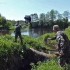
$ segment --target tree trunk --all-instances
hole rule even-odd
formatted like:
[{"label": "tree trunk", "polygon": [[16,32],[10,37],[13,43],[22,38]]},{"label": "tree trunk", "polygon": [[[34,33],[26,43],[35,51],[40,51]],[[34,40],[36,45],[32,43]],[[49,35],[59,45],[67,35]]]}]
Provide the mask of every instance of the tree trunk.
[{"label": "tree trunk", "polygon": [[44,58],[50,58],[55,56],[55,54],[49,54],[42,52],[36,50],[32,48],[28,49],[33,52],[35,54]]}]

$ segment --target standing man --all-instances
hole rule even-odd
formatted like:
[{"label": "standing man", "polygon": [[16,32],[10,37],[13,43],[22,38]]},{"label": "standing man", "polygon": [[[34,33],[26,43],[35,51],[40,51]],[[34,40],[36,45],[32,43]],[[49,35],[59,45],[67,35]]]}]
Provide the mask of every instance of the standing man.
[{"label": "standing man", "polygon": [[15,28],[15,32],[14,30],[15,34],[15,42],[17,42],[18,35],[21,41],[21,45],[23,43],[22,40],[21,33],[21,29],[22,27],[20,23],[19,22],[18,20]]},{"label": "standing man", "polygon": [[69,56],[70,58],[69,54],[70,50],[69,45],[69,41],[67,36],[62,30],[61,32],[58,25],[54,25],[53,27],[53,31],[57,34],[53,37],[52,38],[48,38],[48,40],[55,40],[56,38],[56,42],[58,46],[58,51],[60,58],[59,56],[58,64],[61,66],[65,65],[65,63],[69,63]]}]

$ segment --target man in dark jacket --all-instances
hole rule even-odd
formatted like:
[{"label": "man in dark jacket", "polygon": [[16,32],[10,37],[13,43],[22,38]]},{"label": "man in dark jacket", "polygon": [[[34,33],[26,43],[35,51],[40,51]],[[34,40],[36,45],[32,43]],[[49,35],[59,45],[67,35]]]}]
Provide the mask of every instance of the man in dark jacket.
[{"label": "man in dark jacket", "polygon": [[22,26],[20,24],[18,20],[15,28],[15,32],[14,30],[15,34],[15,42],[17,42],[17,41],[18,35],[21,41],[21,43],[23,43],[22,40],[21,34],[21,30]]},{"label": "man in dark jacket", "polygon": [[69,63],[69,54],[70,50],[69,45],[69,41],[67,36],[62,30],[61,32],[58,25],[54,25],[53,27],[53,31],[57,34],[53,37],[52,38],[48,38],[48,40],[55,40],[56,38],[56,42],[58,46],[58,50],[60,57],[58,61],[58,62],[60,65],[61,66],[65,65],[65,63]]}]

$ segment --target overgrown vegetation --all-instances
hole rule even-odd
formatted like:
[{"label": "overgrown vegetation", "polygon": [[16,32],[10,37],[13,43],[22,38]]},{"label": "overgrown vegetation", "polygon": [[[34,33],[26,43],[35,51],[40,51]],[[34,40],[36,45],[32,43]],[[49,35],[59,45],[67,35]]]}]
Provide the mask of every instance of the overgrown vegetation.
[{"label": "overgrown vegetation", "polygon": [[[65,67],[61,67],[57,64],[57,60],[58,58],[54,59],[52,59],[49,61],[46,60],[46,62],[38,62],[38,65],[37,66],[32,63],[33,64],[31,64],[33,68],[31,69],[34,70],[69,70],[70,69],[70,65],[69,64],[64,66]],[[52,34],[48,33],[38,38],[40,40],[44,39],[42,38],[46,39],[47,37],[51,37],[55,34],[54,33],[50,33]],[[70,27],[69,27],[67,28],[66,28],[64,32],[66,33],[70,41]],[[53,44],[55,44],[55,41],[50,41],[51,46]]]},{"label": "overgrown vegetation", "polygon": [[8,28],[12,27],[12,23],[6,20],[7,19],[0,14],[0,29],[10,29]]},{"label": "overgrown vegetation", "polygon": [[[15,26],[16,22],[15,20],[8,20],[3,16],[0,14],[0,30],[3,29],[7,30],[12,29],[14,29],[14,24]],[[26,25],[24,21],[20,20],[19,20],[21,25],[24,26],[22,25]]]},{"label": "overgrown vegetation", "polygon": [[[41,47],[45,46],[46,48],[50,47],[44,43],[43,40],[46,40],[47,37],[51,37],[55,34],[54,33],[50,33],[52,34],[48,33],[38,38],[35,38],[24,35],[22,36],[23,40],[23,45],[20,44],[20,42],[19,38],[17,43],[14,42],[14,37],[8,36],[10,35],[0,36],[0,70],[8,70],[6,69],[11,70],[19,70],[19,68],[22,70],[23,67],[24,69],[23,64],[23,63],[27,63],[23,61],[26,61],[24,60],[26,56],[26,58],[32,58],[32,57],[29,53],[29,52],[26,51],[27,49],[32,47],[33,48],[42,51],[40,50],[41,48]],[[56,59],[51,60],[53,59],[50,60],[50,61],[45,60],[45,62],[38,62],[38,64],[34,65],[33,63],[32,68],[33,66],[32,70],[57,70],[55,69],[60,70],[64,70],[64,69],[58,66]],[[68,36],[70,40],[70,34],[69,36],[70,32],[69,34],[70,30],[70,27],[66,28],[68,29],[65,29],[64,33],[65,32]],[[51,41],[50,45],[55,44],[55,41]],[[31,60],[29,59],[29,60],[31,64]],[[29,54],[29,57],[28,55]],[[28,61],[27,62],[28,64]]]},{"label": "overgrown vegetation", "polygon": [[[23,45],[20,44],[20,40],[18,39],[18,42],[16,43],[14,42],[14,37],[8,35],[5,35],[5,36],[0,36],[0,70],[20,70],[21,69],[21,70],[23,69],[26,70],[24,67],[27,66],[27,63],[29,66],[30,64],[32,65],[32,70],[48,70],[49,69],[49,70],[56,70],[57,69],[57,70],[64,70],[64,67],[62,68],[58,66],[56,59],[52,59],[49,62],[48,60],[45,60],[44,62],[39,62],[36,60],[37,58],[36,59],[34,58],[34,56],[36,56],[36,55],[31,55],[33,53],[27,52],[27,49],[29,49],[29,48],[33,48],[39,51],[42,51],[42,49],[40,48],[45,47],[51,49],[51,47],[47,44],[54,45],[55,44],[55,41],[51,41],[49,42],[47,40],[48,37],[51,37],[54,36],[55,33],[52,33],[50,34],[50,33],[45,34],[37,38],[29,37],[29,36],[23,35],[22,38],[23,38]],[[6,18],[1,15],[0,15],[0,29],[11,29],[11,28],[15,28],[13,26],[15,24],[15,21],[6,20]],[[60,24],[60,26],[62,25],[63,26],[63,28],[66,28],[64,32],[67,34],[68,38],[70,39],[70,27],[66,28],[68,25],[65,25],[68,24],[68,21],[67,20],[69,19],[65,17],[65,18],[62,19],[63,20],[64,19],[63,23],[62,24]],[[42,25],[43,26],[44,23],[46,23],[44,20],[42,20],[39,22],[39,25]],[[65,69],[68,70],[70,67],[69,65],[67,66],[68,69]],[[53,10],[51,10],[50,15],[52,12],[55,12]],[[54,21],[54,25],[56,21],[52,20],[52,23]],[[47,25],[48,23],[51,24],[49,23],[51,20],[49,20],[49,22],[47,22]],[[23,21],[21,21],[21,23],[23,25]],[[41,14],[42,17],[43,15],[45,16],[44,14]],[[34,25],[34,26],[37,26],[38,24],[36,23],[37,25]],[[33,61],[35,64],[32,63]],[[32,57],[33,57],[33,60],[32,60]],[[53,19],[53,17],[51,19]],[[25,26],[26,24],[24,24]],[[64,26],[66,26],[66,27],[64,27]],[[34,59],[35,59],[35,62]],[[48,15],[46,14],[46,15]],[[41,23],[43,23],[41,24]],[[24,28],[26,28],[24,27]],[[54,13],[53,14],[54,14]],[[51,16],[50,16],[51,17]],[[12,22],[13,22],[13,23]],[[59,22],[60,23],[60,22]],[[62,24],[63,24],[63,25]],[[46,25],[45,25],[46,26]],[[51,26],[51,25],[50,25]],[[64,26],[63,25],[64,25]],[[38,62],[38,63],[37,63]],[[32,64],[31,63],[32,63]],[[26,68],[27,68],[27,67]],[[28,69],[27,70],[28,70]]]},{"label": "overgrown vegetation", "polygon": [[49,28],[53,26],[54,24],[58,24],[60,27],[60,28],[64,29],[68,27],[70,24],[69,20],[70,12],[68,11],[64,11],[63,13],[59,13],[57,10],[52,9],[52,10],[46,12],[48,13],[41,13],[38,17],[38,15],[39,14],[35,13],[30,16],[34,17],[34,15],[36,20],[35,21],[37,22],[33,22],[32,20],[32,27],[35,28],[36,27],[37,28],[41,27],[42,29],[44,27]]},{"label": "overgrown vegetation", "polygon": [[30,70],[65,70],[63,68],[58,66],[56,59],[55,60],[53,59],[49,60],[44,61],[46,62],[40,62],[36,63],[39,65],[37,66],[32,63],[31,66],[32,64],[32,69]]},{"label": "overgrown vegetation", "polygon": [[[20,42],[19,38],[17,43],[14,42],[14,37],[12,37],[8,35],[5,36],[0,36],[0,70],[8,70],[6,69],[11,70],[18,70],[18,69],[16,65],[18,65],[19,69],[21,65],[22,68],[23,66],[22,67],[23,62],[22,64],[23,61],[21,60],[25,58],[23,57],[27,54],[26,49],[30,48],[31,47],[35,48],[36,49],[41,49],[39,48],[43,45],[45,45],[40,42],[42,41],[37,41],[37,40],[31,37],[27,36],[24,35],[23,38],[23,43],[25,44],[21,45]],[[22,63],[17,62],[19,61]],[[15,69],[16,67],[17,69]],[[26,55],[26,57],[27,57],[27,56]],[[15,62],[15,60],[16,60],[16,61]],[[12,67],[12,68],[11,69],[11,67]]]}]

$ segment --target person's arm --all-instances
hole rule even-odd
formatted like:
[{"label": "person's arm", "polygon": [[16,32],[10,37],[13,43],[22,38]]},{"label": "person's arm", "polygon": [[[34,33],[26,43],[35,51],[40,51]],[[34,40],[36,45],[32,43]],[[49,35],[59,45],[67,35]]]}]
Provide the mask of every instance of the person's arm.
[{"label": "person's arm", "polygon": [[15,28],[19,28],[17,27],[19,26],[16,22],[15,27]]},{"label": "person's arm", "polygon": [[20,23],[19,27],[22,28],[22,25]]},{"label": "person's arm", "polygon": [[56,38],[56,36],[54,36],[50,39],[53,40],[57,39]]},{"label": "person's arm", "polygon": [[17,24],[15,28],[22,28],[22,25],[20,23],[18,26]]},{"label": "person's arm", "polygon": [[56,38],[56,36],[51,37],[53,38],[48,38],[48,40],[55,40]]}]

